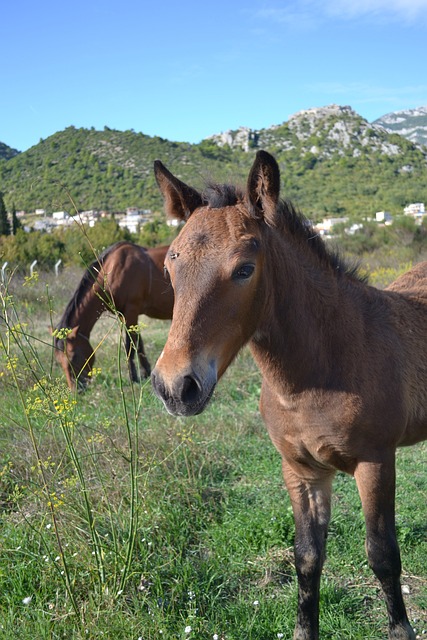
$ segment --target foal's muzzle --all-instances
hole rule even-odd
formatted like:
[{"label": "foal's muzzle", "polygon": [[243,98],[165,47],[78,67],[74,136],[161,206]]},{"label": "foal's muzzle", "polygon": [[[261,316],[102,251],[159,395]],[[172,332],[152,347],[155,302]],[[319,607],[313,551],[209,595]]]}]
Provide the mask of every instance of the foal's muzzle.
[{"label": "foal's muzzle", "polygon": [[210,367],[207,375],[202,378],[195,371],[191,370],[175,375],[168,383],[163,376],[158,366],[156,366],[151,375],[152,386],[156,394],[163,402],[168,412],[173,415],[178,416],[192,416],[201,413],[207,405],[213,393],[217,380],[216,373],[214,367]]}]

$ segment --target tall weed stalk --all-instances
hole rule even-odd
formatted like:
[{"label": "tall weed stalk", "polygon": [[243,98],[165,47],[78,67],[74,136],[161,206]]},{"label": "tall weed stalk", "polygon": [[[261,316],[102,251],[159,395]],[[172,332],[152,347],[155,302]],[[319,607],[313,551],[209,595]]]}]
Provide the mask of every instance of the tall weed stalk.
[{"label": "tall weed stalk", "polygon": [[[120,335],[117,350],[117,374],[121,405],[118,417],[125,427],[126,445],[122,451],[115,451],[128,467],[129,488],[127,525],[123,526],[123,519],[109,499],[109,487],[100,463],[103,453],[102,447],[94,448],[81,430],[82,411],[79,397],[67,387],[63,379],[56,376],[52,357],[46,359],[48,344],[30,333],[12,292],[11,279],[0,285],[0,307],[1,311],[0,348],[3,361],[2,374],[15,389],[17,402],[14,408],[19,415],[16,419],[31,444],[33,460],[30,483],[39,500],[41,516],[36,523],[25,515],[25,509],[20,510],[30,529],[38,535],[47,555],[52,562],[79,625],[84,624],[84,608],[81,603],[81,586],[75,555],[68,551],[69,527],[77,531],[86,551],[85,563],[89,561],[89,574],[94,575],[97,592],[90,595],[99,599],[99,603],[115,600],[121,595],[130,576],[138,522],[138,421],[141,387],[131,386],[130,396],[122,375],[123,348],[125,325],[121,316],[114,308],[113,300],[109,306],[116,319],[115,325]],[[47,290],[48,316],[53,319],[52,300]],[[57,459],[45,453],[49,448],[49,442],[54,443]],[[33,286],[37,276],[25,281],[23,286]],[[90,487],[96,478],[98,497]],[[59,487],[68,485],[68,491],[60,492]],[[54,546],[50,534],[50,529],[54,531]]]}]

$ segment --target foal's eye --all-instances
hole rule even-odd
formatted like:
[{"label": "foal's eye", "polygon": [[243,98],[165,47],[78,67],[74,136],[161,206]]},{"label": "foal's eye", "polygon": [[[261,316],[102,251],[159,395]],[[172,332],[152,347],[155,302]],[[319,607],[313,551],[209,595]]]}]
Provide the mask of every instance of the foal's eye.
[{"label": "foal's eye", "polygon": [[234,280],[242,280],[250,278],[254,271],[255,267],[253,264],[244,264],[239,267],[234,271],[233,276],[232,276]]}]

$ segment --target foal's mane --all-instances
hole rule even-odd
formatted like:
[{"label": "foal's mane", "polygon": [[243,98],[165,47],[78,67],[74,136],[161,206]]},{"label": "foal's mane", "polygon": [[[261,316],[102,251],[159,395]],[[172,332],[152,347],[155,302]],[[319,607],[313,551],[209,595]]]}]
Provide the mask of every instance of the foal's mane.
[{"label": "foal's mane", "polygon": [[[367,279],[358,272],[358,265],[350,265],[342,258],[337,250],[328,248],[319,233],[315,231],[306,217],[288,200],[280,200],[277,207],[279,229],[285,234],[291,234],[298,244],[316,256],[320,264],[333,270],[338,277],[344,274],[351,278],[362,282]],[[219,208],[229,206],[234,206],[244,201],[244,193],[242,189],[230,184],[221,184],[209,183],[202,194],[203,203],[210,208]]]},{"label": "foal's mane", "polygon": [[[61,319],[58,324],[56,329],[63,328],[73,328],[69,326],[73,319],[74,315],[86,294],[91,288],[97,279],[100,269],[111,254],[124,244],[129,244],[125,241],[121,241],[114,244],[103,251],[98,258],[91,263],[87,268],[81,279],[81,280],[74,293],[67,305]],[[63,349],[63,340],[55,337],[54,344],[56,348]]]}]

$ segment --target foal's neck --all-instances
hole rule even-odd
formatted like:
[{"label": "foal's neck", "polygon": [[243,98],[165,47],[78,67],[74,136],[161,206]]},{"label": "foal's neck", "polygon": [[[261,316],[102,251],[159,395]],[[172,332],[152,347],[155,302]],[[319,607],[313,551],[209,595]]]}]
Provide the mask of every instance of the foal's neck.
[{"label": "foal's neck", "polygon": [[344,273],[337,275],[329,265],[317,265],[310,255],[306,256],[294,248],[288,247],[281,251],[279,260],[266,269],[266,278],[264,284],[266,295],[263,315],[251,342],[251,350],[265,376],[274,380],[279,377],[289,392],[296,392],[319,385],[340,385],[341,362],[349,340],[358,340],[362,311],[357,302],[364,285]]}]

